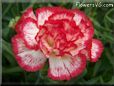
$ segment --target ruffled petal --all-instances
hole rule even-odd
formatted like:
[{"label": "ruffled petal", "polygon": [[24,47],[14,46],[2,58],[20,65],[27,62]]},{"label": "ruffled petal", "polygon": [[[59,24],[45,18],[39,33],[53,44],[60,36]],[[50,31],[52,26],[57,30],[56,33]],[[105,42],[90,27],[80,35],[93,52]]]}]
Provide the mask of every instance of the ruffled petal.
[{"label": "ruffled petal", "polygon": [[24,12],[22,16],[24,19],[28,18],[29,17],[35,20],[37,20],[32,8],[31,6],[30,8],[29,8],[26,10]]},{"label": "ruffled petal", "polygon": [[98,60],[102,53],[104,48],[103,49],[103,45],[101,41],[96,39],[92,39],[92,45],[91,52],[91,56],[90,60],[93,62],[96,62]]},{"label": "ruffled petal", "polygon": [[77,9],[72,9],[74,10],[70,10],[76,15],[74,15],[73,20],[75,21],[76,25],[79,25],[80,24],[82,20],[86,20],[87,18],[83,12]]},{"label": "ruffled petal", "polygon": [[84,44],[88,45],[85,43],[92,38],[94,34],[94,31],[93,26],[91,21],[86,15],[86,14],[81,11],[77,9],[73,9],[72,12],[76,15],[74,15],[73,19],[75,22],[77,26],[79,26],[80,29],[84,36],[82,38],[84,42]]},{"label": "ruffled petal", "polygon": [[65,20],[63,19],[72,20],[74,16],[74,14],[73,13],[67,10],[62,10],[64,11],[57,12],[53,14],[49,17],[49,20]]},{"label": "ruffled petal", "polygon": [[87,45],[86,48],[85,48],[81,50],[81,54],[84,54],[85,55],[87,60],[90,61],[91,57],[91,52],[92,44],[92,40],[93,39],[89,40]]},{"label": "ruffled petal", "polygon": [[70,11],[74,13],[73,21],[74,19],[76,26],[78,26],[81,32],[82,33],[78,36],[80,36],[75,42],[75,43],[77,46],[77,48],[75,50],[71,51],[71,53],[72,55],[76,55],[76,51],[78,54],[80,51],[81,50],[85,50],[83,49],[87,47],[85,46],[89,46],[88,45],[89,40],[91,40],[94,34],[94,30],[91,20],[81,11],[77,9],[74,9]]},{"label": "ruffled petal", "polygon": [[66,56],[61,58],[57,57],[50,57],[49,60],[50,68],[48,74],[48,76],[54,80],[69,80],[73,77],[75,77],[82,73],[86,66],[86,60],[85,56],[80,54],[80,55],[75,56],[75,58],[69,57],[71,56]]},{"label": "ruffled petal", "polygon": [[35,38],[37,34],[39,31],[38,27],[37,26],[37,22],[34,20],[30,18],[29,18],[25,19],[25,21],[23,23],[22,28],[22,32],[25,43],[28,48],[34,49],[38,49],[38,45],[36,39]]},{"label": "ruffled petal", "polygon": [[17,33],[20,33],[22,30],[22,23],[25,21],[23,20],[27,18],[31,18],[35,20],[36,20],[36,17],[33,11],[32,7],[28,8],[23,12],[23,14],[16,24],[15,27]]},{"label": "ruffled petal", "polygon": [[22,39],[21,35],[16,35],[16,36],[12,38],[12,42],[13,50],[15,54],[16,59],[18,63],[24,70],[34,72],[32,71],[36,71],[42,68],[46,60],[45,56],[43,54],[40,50],[36,50],[28,49],[25,45],[23,40]]},{"label": "ruffled petal", "polygon": [[36,15],[38,22],[38,26],[41,25],[43,25],[44,24],[46,20],[48,20],[49,17],[54,13],[59,12],[63,10],[63,8],[59,7],[44,7],[42,8],[38,8],[36,11]]},{"label": "ruffled petal", "polygon": [[93,39],[88,43],[88,47],[87,45],[86,48],[82,50],[81,49],[81,53],[85,55],[87,59],[88,60],[92,62],[96,62],[100,57],[102,53],[104,48],[103,49],[103,45],[100,40],[94,39]]}]

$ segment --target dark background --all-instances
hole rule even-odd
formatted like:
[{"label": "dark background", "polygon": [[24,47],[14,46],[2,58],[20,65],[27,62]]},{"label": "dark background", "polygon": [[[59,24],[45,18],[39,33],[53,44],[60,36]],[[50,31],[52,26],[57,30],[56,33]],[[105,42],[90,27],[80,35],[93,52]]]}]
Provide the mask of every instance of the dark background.
[{"label": "dark background", "polygon": [[18,16],[21,16],[22,11],[23,11],[30,6],[33,6],[34,9],[46,6],[60,6],[70,9],[76,8],[75,4],[73,3],[69,3],[61,2],[59,3],[55,2],[55,3],[48,2],[46,3],[2,3],[2,84],[31,84],[65,84],[63,85],[68,84],[114,84],[114,7],[112,8],[107,7],[105,8],[96,7],[92,8],[92,7],[87,8],[81,7],[83,8],[77,7],[78,8],[86,13],[86,14],[93,22],[94,27],[95,31],[94,38],[100,39],[103,43],[104,47],[104,50],[102,55],[100,59],[95,63],[93,63],[87,62],[87,66],[85,71],[79,76],[70,80],[71,81],[54,81],[48,78],[47,76],[47,72],[48,66],[45,66],[42,70],[35,72],[32,73],[24,71],[24,70],[19,67],[14,57],[11,46],[11,39],[15,34],[14,28],[13,30],[10,25],[13,20]]}]

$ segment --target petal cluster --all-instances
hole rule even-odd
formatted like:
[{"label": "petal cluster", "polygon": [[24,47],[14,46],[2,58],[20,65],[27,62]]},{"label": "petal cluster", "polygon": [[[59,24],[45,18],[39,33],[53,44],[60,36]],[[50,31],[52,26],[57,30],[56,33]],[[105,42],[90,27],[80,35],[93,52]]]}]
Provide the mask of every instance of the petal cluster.
[{"label": "petal cluster", "polygon": [[15,57],[18,63],[21,67],[27,71],[31,71],[32,72],[40,70],[44,65],[47,60],[48,60],[49,65],[48,76],[54,80],[70,80],[70,79],[79,75],[83,72],[86,67],[86,61],[96,62],[98,60],[102,53],[103,49],[103,45],[101,41],[93,38],[94,33],[94,29],[91,20],[81,11],[77,9],[74,9],[70,10],[60,7],[42,7],[44,8],[40,8],[36,9],[35,14],[34,13],[32,8],[29,8],[23,12],[23,14],[19,20],[16,24],[15,29],[17,33],[12,39],[12,44],[13,50],[15,54]]}]

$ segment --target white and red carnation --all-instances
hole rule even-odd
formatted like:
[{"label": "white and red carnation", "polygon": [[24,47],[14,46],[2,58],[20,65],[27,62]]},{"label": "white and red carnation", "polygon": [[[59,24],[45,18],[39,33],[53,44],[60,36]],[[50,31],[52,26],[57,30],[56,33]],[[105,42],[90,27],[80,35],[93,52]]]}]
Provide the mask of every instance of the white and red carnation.
[{"label": "white and red carnation", "polygon": [[88,60],[92,62],[96,62],[100,57],[103,50],[103,46],[100,40],[94,39],[93,40],[94,30],[91,20],[81,11],[77,9],[69,10],[59,7],[42,7],[44,8],[40,8],[36,9],[35,15],[32,9],[33,8],[28,8],[23,14],[22,16],[16,24],[15,29],[17,33],[17,35],[12,38],[12,44],[16,59],[18,63],[21,67],[27,71],[31,71],[31,72],[39,70],[43,67],[46,61],[47,59],[49,63],[49,65],[48,76],[54,80],[70,80],[70,79],[79,75],[83,72],[86,67],[86,60]]}]

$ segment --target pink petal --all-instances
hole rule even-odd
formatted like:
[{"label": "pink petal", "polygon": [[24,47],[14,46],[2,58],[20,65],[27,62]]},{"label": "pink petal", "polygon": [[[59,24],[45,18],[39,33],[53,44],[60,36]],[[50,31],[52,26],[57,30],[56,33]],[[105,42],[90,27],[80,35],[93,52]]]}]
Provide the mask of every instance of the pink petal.
[{"label": "pink petal", "polygon": [[72,20],[74,15],[74,14],[67,10],[62,10],[64,11],[57,12],[53,14],[48,18],[51,20],[64,20],[62,19]]},{"label": "pink petal", "polygon": [[100,57],[102,53],[104,48],[103,49],[103,45],[101,41],[96,39],[92,39],[92,45],[91,52],[91,56],[90,60],[93,62],[96,62]]},{"label": "pink petal", "polygon": [[89,40],[87,45],[86,48],[82,49],[81,52],[83,54],[87,57],[85,58],[90,61],[91,55],[92,42],[92,38],[91,40]]},{"label": "pink petal", "polygon": [[81,11],[77,9],[75,9],[71,11],[75,14],[73,18],[73,19],[75,22],[76,26],[78,26],[81,32],[80,36],[79,34],[80,37],[74,42],[77,46],[78,47],[74,50],[70,51],[73,56],[80,52],[80,50],[82,50],[87,47],[85,46],[88,46],[88,41],[91,40],[94,34],[94,31],[92,23],[90,19]]},{"label": "pink petal", "polygon": [[[86,41],[84,43],[86,44],[87,41],[93,38],[94,32],[94,30],[93,25],[92,25],[90,20],[87,20],[87,22],[82,21],[80,25],[79,26],[80,29],[84,36],[82,39],[84,40],[82,41]],[[89,23],[89,26],[86,25]]]},{"label": "pink petal", "polygon": [[75,14],[73,18],[73,19],[75,22],[77,26],[79,26],[80,29],[84,36],[82,39],[83,39],[85,45],[86,43],[86,42],[92,38],[94,34],[94,31],[93,26],[91,21],[86,15],[86,14],[81,11],[77,9],[75,9],[71,11]]},{"label": "pink petal", "polygon": [[38,8],[36,11],[36,15],[38,22],[38,26],[41,25],[43,25],[44,24],[47,19],[48,21],[48,19],[52,14],[62,10],[64,9],[60,7],[44,7],[42,8]]},{"label": "pink petal", "polygon": [[27,46],[28,47],[32,49],[38,49],[38,45],[36,40],[35,39],[36,36],[39,31],[39,29],[38,29],[36,21],[30,18],[29,18],[25,19],[25,21],[23,23],[22,28],[22,32],[24,40]]},{"label": "pink petal", "polygon": [[28,18],[29,17],[35,20],[37,20],[32,8],[31,6],[30,8],[29,8],[26,10],[24,12],[22,16],[24,19]]},{"label": "pink petal", "polygon": [[16,59],[18,63],[24,70],[34,72],[32,71],[36,71],[42,68],[46,60],[45,56],[43,54],[40,50],[35,50],[29,49],[25,46],[24,42],[21,38],[21,35],[16,35],[16,36],[12,38],[12,42],[13,50],[15,54]]},{"label": "pink petal", "polygon": [[73,20],[75,21],[76,25],[79,25],[83,19],[85,20],[86,19],[86,15],[81,11],[77,9],[72,9],[74,10],[70,10],[76,15],[74,15]]},{"label": "pink petal", "polygon": [[15,26],[16,32],[20,33],[22,29],[22,23],[25,21],[23,20],[27,18],[31,18],[35,20],[36,20],[36,16],[34,15],[32,7],[31,7],[27,9],[23,12],[23,14],[16,24]]},{"label": "pink petal", "polygon": [[102,53],[104,48],[103,49],[103,45],[100,40],[95,39],[91,39],[93,40],[89,42],[88,45],[87,47],[86,45],[86,48],[82,50],[81,49],[81,53],[85,55],[87,59],[88,60],[92,62],[96,62],[100,57]]},{"label": "pink petal", "polygon": [[77,48],[74,49],[70,51],[71,55],[73,56],[77,55],[80,51],[86,47],[84,43],[86,42],[81,38],[80,37],[73,43],[76,44]]},{"label": "pink petal", "polygon": [[74,57],[76,58],[69,57],[71,56],[66,56],[61,58],[57,57],[50,57],[49,60],[50,68],[48,74],[48,76],[54,80],[69,80],[73,77],[75,77],[81,74],[84,70],[86,66],[86,60],[85,56],[81,55],[77,55],[77,56]]}]

